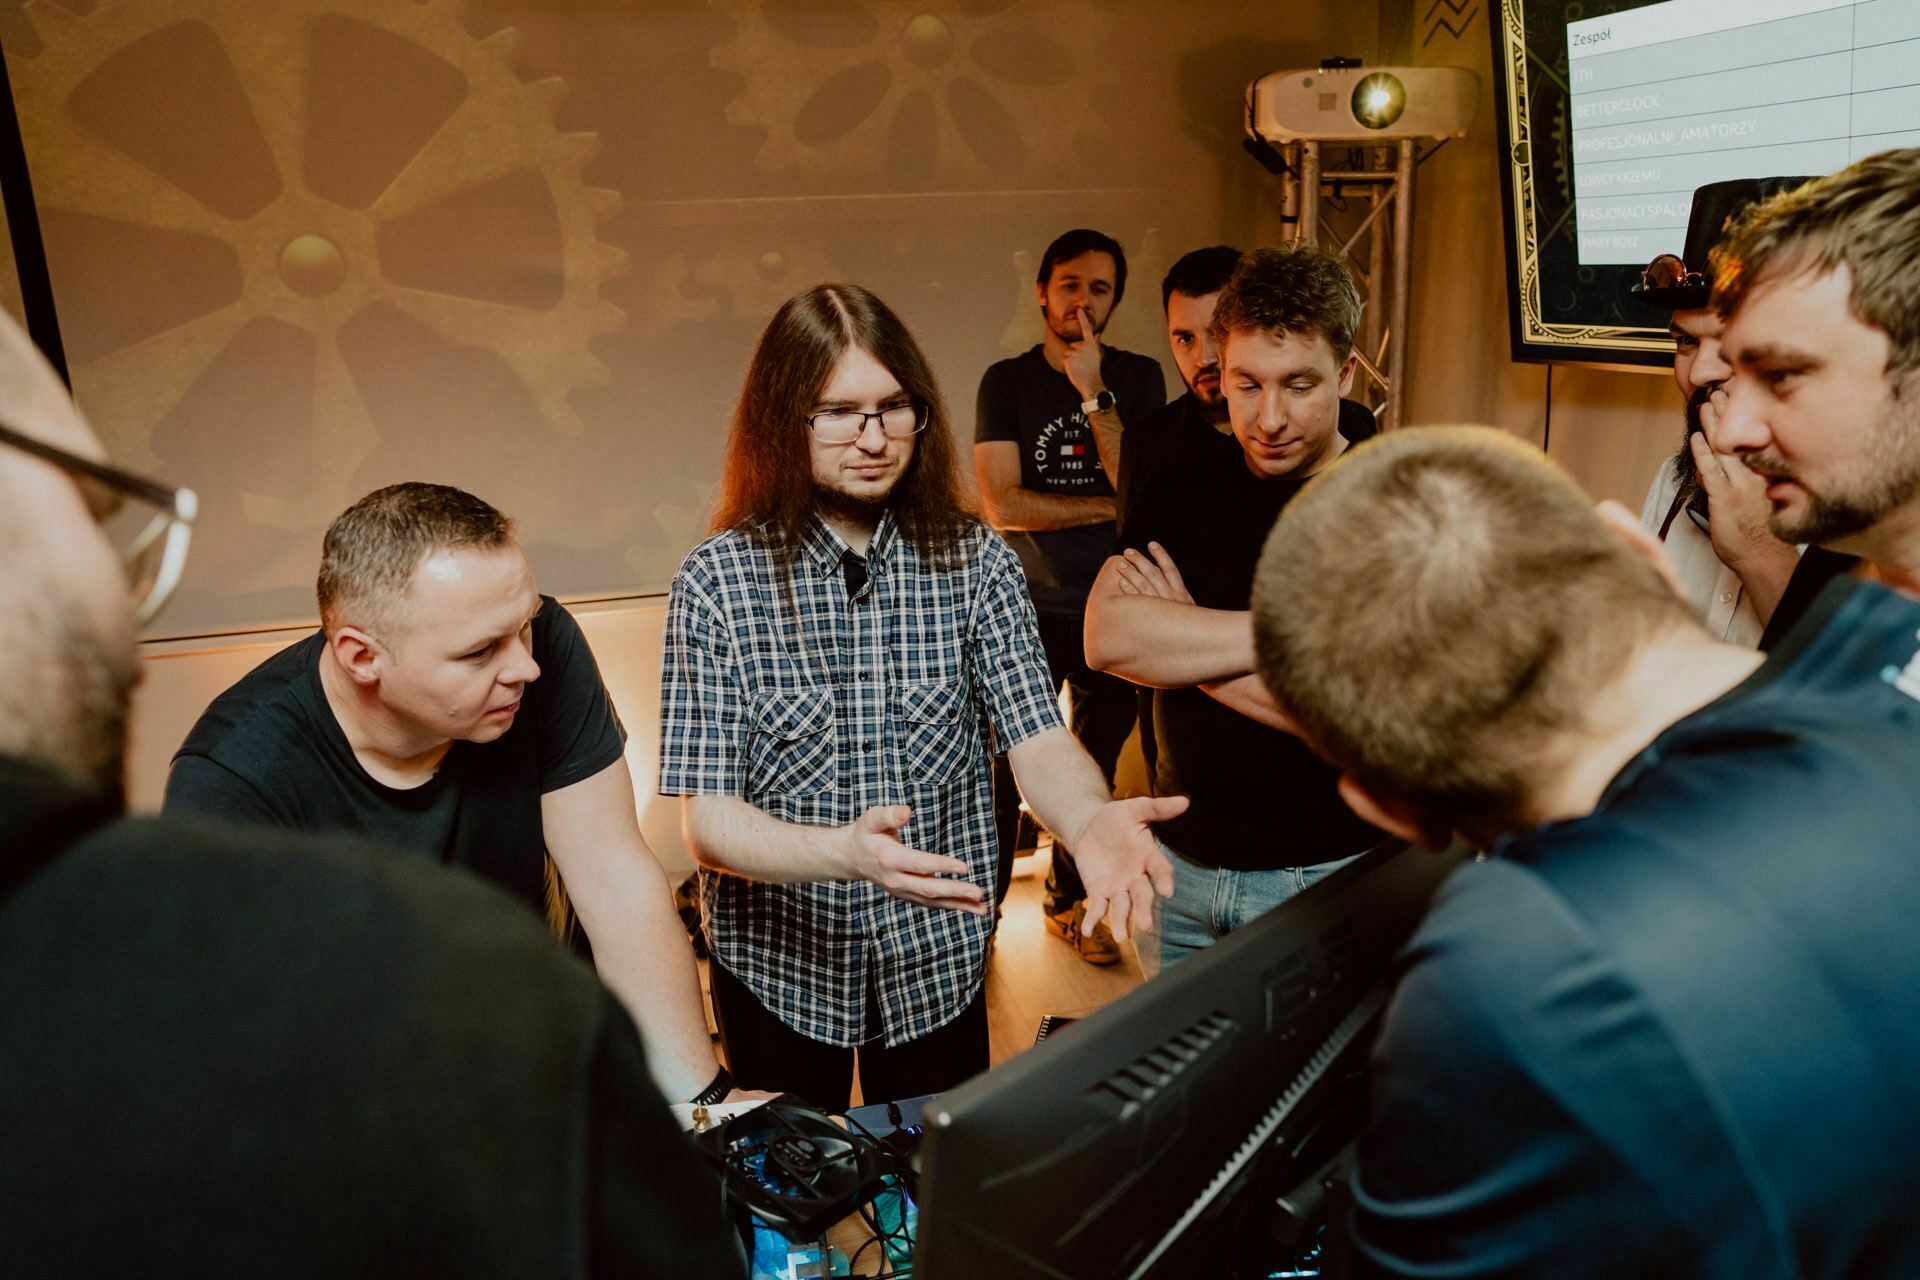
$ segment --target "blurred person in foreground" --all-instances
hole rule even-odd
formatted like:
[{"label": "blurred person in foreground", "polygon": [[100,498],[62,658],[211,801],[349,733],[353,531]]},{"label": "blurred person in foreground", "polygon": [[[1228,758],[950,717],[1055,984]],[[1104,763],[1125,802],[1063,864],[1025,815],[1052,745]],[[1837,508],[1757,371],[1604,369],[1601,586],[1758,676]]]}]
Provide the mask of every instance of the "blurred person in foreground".
[{"label": "blurred person in foreground", "polygon": [[[9,320],[0,316],[0,561],[14,601],[0,624],[0,1007],[0,1255],[9,1274],[167,1276],[739,1276],[745,1271],[721,1213],[717,1183],[673,1122],[648,1073],[640,1039],[623,1007],[526,912],[479,880],[363,844],[202,821],[124,816],[121,767],[129,693],[138,677],[134,619],[152,616],[180,571],[193,497],[111,467],[51,370]],[[137,556],[134,593],[104,529],[125,504],[145,505],[154,516]]]},{"label": "blurred person in foreground", "polygon": [[1913,854],[1920,818],[1920,605],[1871,584],[1836,582],[1768,658],[1708,635],[1686,607],[1655,540],[1617,505],[1601,513],[1536,450],[1489,429],[1451,428],[1396,432],[1328,470],[1282,515],[1260,561],[1254,604],[1259,671],[1300,732],[1341,771],[1341,792],[1368,820],[1436,847],[1457,831],[1489,851],[1448,880],[1407,950],[1376,1049],[1375,1098],[1354,1181],[1353,1238],[1368,1274],[1476,1276],[1902,1277],[1920,1274],[1920,1084],[1910,1066],[1920,1045],[1920,861]]}]

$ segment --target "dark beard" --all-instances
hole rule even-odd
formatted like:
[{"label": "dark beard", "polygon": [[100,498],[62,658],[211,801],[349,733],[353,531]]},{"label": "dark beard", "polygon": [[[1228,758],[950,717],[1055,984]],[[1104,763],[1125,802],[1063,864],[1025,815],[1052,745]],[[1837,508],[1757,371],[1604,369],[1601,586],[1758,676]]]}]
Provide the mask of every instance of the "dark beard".
[{"label": "dark beard", "polygon": [[1681,505],[1691,505],[1701,493],[1697,469],[1690,443],[1694,433],[1703,431],[1701,410],[1710,398],[1715,387],[1698,388],[1690,397],[1686,409],[1686,432],[1676,453],[1670,461],[1678,484],[1677,495]]}]

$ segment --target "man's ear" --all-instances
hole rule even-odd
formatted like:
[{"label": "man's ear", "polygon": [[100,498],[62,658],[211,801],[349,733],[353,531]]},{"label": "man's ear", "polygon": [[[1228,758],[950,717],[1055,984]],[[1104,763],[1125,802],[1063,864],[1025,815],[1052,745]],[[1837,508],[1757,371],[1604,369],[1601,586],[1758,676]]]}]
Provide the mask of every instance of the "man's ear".
[{"label": "man's ear", "polygon": [[1351,810],[1364,821],[1402,839],[1433,852],[1442,852],[1451,845],[1454,833],[1443,823],[1439,823],[1409,803],[1394,796],[1375,794],[1351,775],[1342,774],[1338,781],[1338,791]]},{"label": "man's ear", "polygon": [[1351,351],[1341,367],[1338,378],[1338,394],[1343,398],[1348,397],[1352,391],[1358,367],[1359,355],[1358,351]]},{"label": "man's ear", "polygon": [[1616,501],[1606,499],[1595,507],[1596,514],[1611,531],[1653,566],[1677,598],[1691,607],[1691,602],[1665,545],[1623,505]]},{"label": "man's ear", "polygon": [[341,626],[327,637],[327,645],[339,668],[357,684],[365,686],[377,685],[381,677],[386,655],[378,643],[370,634],[352,626]]}]

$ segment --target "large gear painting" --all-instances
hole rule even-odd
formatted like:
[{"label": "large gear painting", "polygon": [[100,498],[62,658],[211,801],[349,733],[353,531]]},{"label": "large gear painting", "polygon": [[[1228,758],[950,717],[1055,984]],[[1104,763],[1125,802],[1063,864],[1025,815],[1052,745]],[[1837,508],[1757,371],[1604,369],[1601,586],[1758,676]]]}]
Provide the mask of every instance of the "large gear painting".
[{"label": "large gear painting", "polygon": [[712,66],[744,77],[744,91],[726,108],[729,122],[765,130],[756,165],[767,173],[802,171],[812,180],[835,179],[848,191],[944,189],[1068,172],[1086,161],[1088,141],[1102,130],[1093,102],[1113,28],[1112,16],[1090,0],[931,0],[913,7],[848,0],[708,0],[735,20],[736,35],[709,54]]},{"label": "large gear painting", "polygon": [[[597,227],[620,207],[617,193],[585,186],[581,169],[599,148],[596,135],[558,132],[553,113],[565,87],[557,80],[528,83],[515,74],[512,30],[477,41],[445,0],[106,0],[84,16],[41,0],[26,9],[44,47],[9,63],[39,203],[79,256],[114,233],[178,243],[192,276],[167,280],[164,259],[138,267],[159,287],[127,294],[167,298],[176,311],[131,332],[97,334],[75,354],[75,388],[122,458],[150,466],[154,432],[241,336],[267,320],[299,340],[282,345],[312,366],[281,379],[311,389],[310,471],[296,481],[244,493],[247,522],[274,530],[312,530],[351,500],[354,475],[391,429],[368,411],[342,329],[377,308],[451,346],[489,351],[510,369],[548,430],[563,437],[582,431],[568,394],[608,379],[589,342],[622,326],[624,314],[600,297],[602,282],[628,268],[627,255],[597,239]],[[198,137],[141,125],[141,95],[189,73],[197,96],[232,105]],[[538,232],[492,254],[470,244],[510,205]],[[357,69],[364,90],[350,101],[320,102],[338,65]],[[374,72],[386,67],[392,80],[417,121],[385,110]],[[85,281],[88,263],[68,260],[69,274]]]}]

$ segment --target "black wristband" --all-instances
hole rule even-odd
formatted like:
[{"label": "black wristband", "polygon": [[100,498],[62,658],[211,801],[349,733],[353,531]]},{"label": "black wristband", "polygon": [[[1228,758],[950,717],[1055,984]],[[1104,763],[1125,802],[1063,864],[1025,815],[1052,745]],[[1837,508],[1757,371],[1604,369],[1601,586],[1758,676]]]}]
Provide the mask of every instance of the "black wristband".
[{"label": "black wristband", "polygon": [[712,1106],[724,1100],[734,1087],[730,1072],[723,1066],[706,1088],[689,1100],[691,1105],[704,1106]]}]

